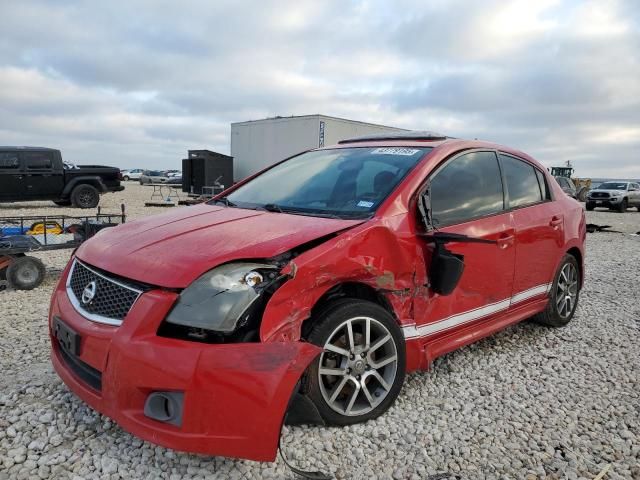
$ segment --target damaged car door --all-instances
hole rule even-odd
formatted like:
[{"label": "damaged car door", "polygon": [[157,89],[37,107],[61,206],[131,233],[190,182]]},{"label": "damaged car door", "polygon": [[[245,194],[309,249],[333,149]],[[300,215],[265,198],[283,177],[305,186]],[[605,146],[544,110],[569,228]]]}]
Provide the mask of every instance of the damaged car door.
[{"label": "damaged car door", "polygon": [[[494,151],[474,151],[462,153],[447,160],[432,173],[420,194],[425,206],[424,231],[418,235],[422,244],[428,275],[428,288],[425,295],[418,296],[416,300],[416,326],[404,331],[407,338],[422,338],[445,334],[457,329],[462,329],[508,308],[512,292],[515,256],[514,242],[515,232],[511,215],[505,209],[503,184],[497,156]],[[450,259],[451,255],[462,262],[462,270],[457,283],[444,290],[438,288],[442,276],[455,276],[456,272],[445,271],[450,267],[456,270],[455,262]],[[444,248],[447,260],[442,268],[432,268]]]}]

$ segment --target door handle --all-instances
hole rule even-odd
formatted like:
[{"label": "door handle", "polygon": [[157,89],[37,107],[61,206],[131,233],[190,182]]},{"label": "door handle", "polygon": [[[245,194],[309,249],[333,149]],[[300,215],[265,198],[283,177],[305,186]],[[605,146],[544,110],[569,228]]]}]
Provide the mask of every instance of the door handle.
[{"label": "door handle", "polygon": [[501,232],[497,240],[497,243],[500,249],[505,249],[512,245],[513,245],[515,238],[514,232],[512,230]]},{"label": "door handle", "polygon": [[558,216],[553,216],[549,223],[549,227],[550,226],[557,230],[559,226],[563,223],[563,221],[562,217]]}]

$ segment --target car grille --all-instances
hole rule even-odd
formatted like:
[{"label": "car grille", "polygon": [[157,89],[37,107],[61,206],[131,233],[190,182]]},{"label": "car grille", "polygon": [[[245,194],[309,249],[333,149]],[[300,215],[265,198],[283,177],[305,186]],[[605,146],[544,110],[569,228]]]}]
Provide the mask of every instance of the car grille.
[{"label": "car grille", "polygon": [[101,372],[95,369],[81,360],[80,358],[70,353],[60,346],[58,346],[58,351],[66,366],[70,369],[84,382],[92,388],[100,392],[102,389],[102,376]]},{"label": "car grille", "polygon": [[609,193],[603,192],[592,192],[591,195],[592,198],[609,198]]},{"label": "car grille", "polygon": [[73,305],[79,313],[90,320],[111,325],[120,325],[142,292],[141,289],[110,277],[87,266],[75,259],[67,281],[67,293]]}]

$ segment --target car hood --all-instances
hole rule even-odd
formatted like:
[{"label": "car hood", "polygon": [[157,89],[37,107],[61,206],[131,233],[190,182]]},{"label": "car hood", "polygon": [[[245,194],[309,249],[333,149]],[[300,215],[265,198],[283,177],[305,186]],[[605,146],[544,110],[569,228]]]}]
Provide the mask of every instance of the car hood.
[{"label": "car hood", "polygon": [[200,204],[157,215],[103,230],[96,236],[81,245],[76,254],[80,260],[111,273],[137,281],[168,288],[184,288],[205,272],[220,264],[239,259],[265,259],[281,254],[307,242],[360,224],[363,220],[341,220]]},{"label": "car hood", "polygon": [[624,190],[603,189],[597,189],[597,188],[589,191],[589,193],[598,192],[603,192],[611,194],[623,194],[627,192]]}]

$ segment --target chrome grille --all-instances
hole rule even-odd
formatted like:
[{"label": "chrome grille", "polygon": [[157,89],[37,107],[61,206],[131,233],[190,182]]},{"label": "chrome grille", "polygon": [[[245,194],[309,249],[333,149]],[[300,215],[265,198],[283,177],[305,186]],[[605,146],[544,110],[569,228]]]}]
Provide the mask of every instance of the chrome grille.
[{"label": "chrome grille", "polygon": [[67,293],[75,309],[89,320],[112,325],[120,325],[135,302],[141,294],[142,290],[110,277],[89,267],[75,259],[67,280]]}]

